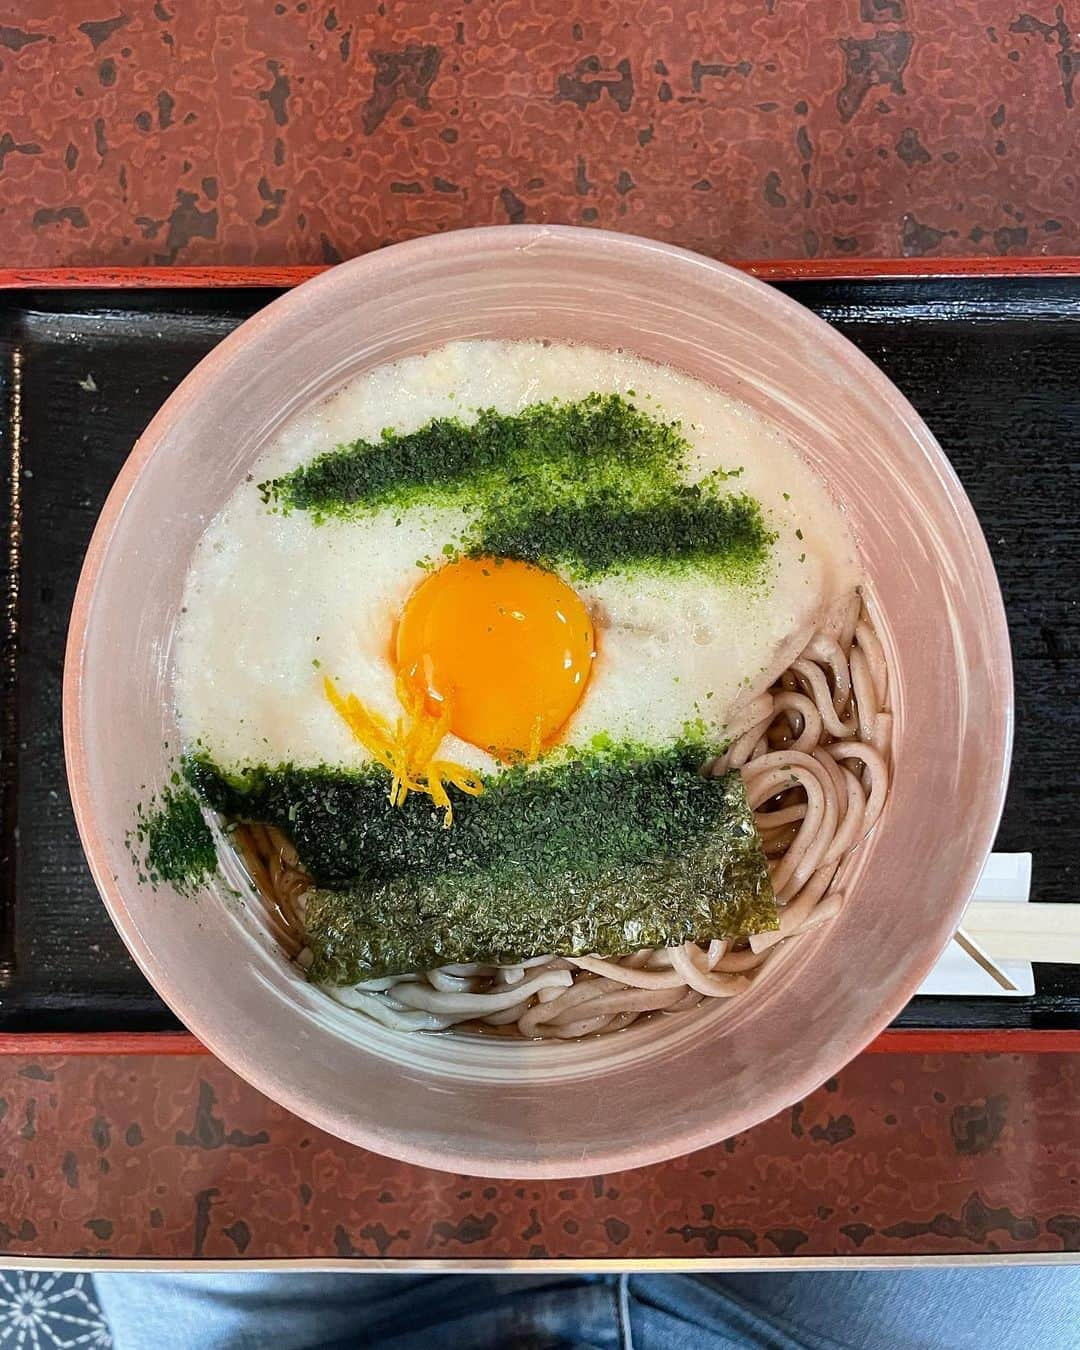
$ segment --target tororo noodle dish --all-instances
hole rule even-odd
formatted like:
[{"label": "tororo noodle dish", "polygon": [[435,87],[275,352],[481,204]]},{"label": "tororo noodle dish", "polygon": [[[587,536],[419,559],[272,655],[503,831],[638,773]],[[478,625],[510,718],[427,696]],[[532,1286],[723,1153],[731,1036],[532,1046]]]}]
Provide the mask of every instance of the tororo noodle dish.
[{"label": "tororo noodle dish", "polygon": [[196,882],[228,846],[241,861],[286,957],[330,998],[393,1029],[572,1040],[688,1013],[706,1000],[734,998],[766,974],[786,945],[839,911],[845,859],[871,832],[887,797],[892,722],[888,670],[845,514],[776,426],[713,388],[628,353],[540,342],[465,341],[373,369],[286,425],[206,529],[190,564],[175,647],[174,698],[183,751],[166,813],[139,822],[150,875],[176,881],[180,858]]}]

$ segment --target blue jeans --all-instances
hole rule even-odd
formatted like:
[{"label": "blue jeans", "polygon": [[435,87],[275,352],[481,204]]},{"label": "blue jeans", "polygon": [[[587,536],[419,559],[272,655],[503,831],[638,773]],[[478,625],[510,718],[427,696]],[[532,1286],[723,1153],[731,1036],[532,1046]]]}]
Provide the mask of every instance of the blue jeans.
[{"label": "blue jeans", "polygon": [[756,1346],[775,1350],[934,1350],[969,1346],[984,1350],[1074,1350],[1080,1343],[1080,1267],[1033,1267],[691,1275],[354,1275],[347,1273],[101,1274],[94,1280],[118,1350],[251,1350],[325,1350],[369,1346],[384,1350],[733,1350]]}]

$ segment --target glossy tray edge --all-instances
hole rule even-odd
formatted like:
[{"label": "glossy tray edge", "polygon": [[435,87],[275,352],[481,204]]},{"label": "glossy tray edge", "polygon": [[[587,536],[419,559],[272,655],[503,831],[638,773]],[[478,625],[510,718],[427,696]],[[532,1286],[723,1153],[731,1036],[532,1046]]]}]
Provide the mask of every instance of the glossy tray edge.
[{"label": "glossy tray edge", "polygon": [[[982,1029],[956,1029],[940,1030],[891,1028],[885,1031],[860,1053],[930,1055],[960,1053],[1022,1054],[1045,1053],[1080,1053],[1080,1030]],[[208,1055],[212,1053],[187,1031],[168,1032],[0,1033],[0,1057],[16,1055],[31,1058],[59,1055],[168,1056]]]},{"label": "glossy tray edge", "polygon": [[[1025,275],[1035,277],[1080,276],[1080,256],[1030,256],[1026,257],[835,259],[725,260],[738,269],[765,281],[925,278],[1005,277]],[[297,265],[289,266],[238,266],[113,268],[105,267],[0,268],[0,289],[92,289],[283,288],[294,287],[328,269],[326,265]]]}]

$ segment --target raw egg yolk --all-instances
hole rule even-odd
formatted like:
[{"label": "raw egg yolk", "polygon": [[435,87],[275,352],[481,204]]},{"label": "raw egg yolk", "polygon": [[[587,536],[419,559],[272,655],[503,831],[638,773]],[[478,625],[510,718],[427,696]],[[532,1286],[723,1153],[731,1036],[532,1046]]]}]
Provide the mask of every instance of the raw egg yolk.
[{"label": "raw egg yolk", "polygon": [[405,604],[395,635],[395,657],[399,674],[423,685],[431,716],[448,709],[450,730],[457,736],[504,759],[534,759],[558,734],[582,698],[595,654],[594,626],[580,597],[555,574],[522,561],[482,557],[450,562],[423,580]]}]

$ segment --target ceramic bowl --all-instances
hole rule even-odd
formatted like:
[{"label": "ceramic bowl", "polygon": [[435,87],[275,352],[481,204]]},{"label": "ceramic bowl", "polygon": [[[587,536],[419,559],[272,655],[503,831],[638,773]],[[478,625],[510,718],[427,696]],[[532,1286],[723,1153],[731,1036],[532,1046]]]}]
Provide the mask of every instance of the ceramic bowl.
[{"label": "ceramic bowl", "polygon": [[[1012,724],[1011,670],[1004,613],[989,553],[971,506],[935,439],[899,391],[845,339],[791,299],[730,267],[660,243],[601,231],[528,226],[464,231],[402,244],[334,268],[276,300],[215,347],[168,400],[134,448],[107,501],[86,558],[71,622],[63,696],[70,787],[84,847],[103,899],[130,952],[161,997],[209,1049],[268,1096],[316,1125],[372,1150],[433,1167],[489,1176],[556,1177],[605,1172],[671,1158],[733,1135],[803,1097],[855,1055],[907,1003],[951,937],[993,841],[1006,783]],[[223,882],[190,897],[142,884],[124,842],[138,802],[167,782],[179,748],[170,695],[170,656],[186,568],[200,534],[285,420],[374,365],[461,338],[536,337],[622,347],[678,368],[748,402],[782,425],[846,511],[866,565],[874,611],[890,659],[896,773],[885,812],[870,839],[847,860],[842,914],[786,951],[776,972],[741,998],[578,1044],[513,1042],[460,1035],[406,1035],[373,1025],[307,985],[260,924],[258,906],[239,905]]]}]

